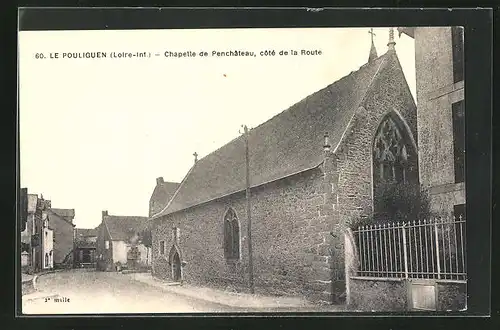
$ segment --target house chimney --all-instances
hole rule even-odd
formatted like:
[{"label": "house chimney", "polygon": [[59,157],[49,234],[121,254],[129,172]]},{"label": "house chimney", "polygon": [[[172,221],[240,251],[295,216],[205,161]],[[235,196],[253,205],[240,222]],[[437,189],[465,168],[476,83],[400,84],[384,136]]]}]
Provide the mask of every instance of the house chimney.
[{"label": "house chimney", "polygon": [[158,177],[156,180],[157,185],[159,185],[163,183],[164,183],[164,181],[163,177]]},{"label": "house chimney", "polygon": [[108,212],[109,211],[106,210],[102,211],[102,218],[104,219],[105,216],[108,216]]}]

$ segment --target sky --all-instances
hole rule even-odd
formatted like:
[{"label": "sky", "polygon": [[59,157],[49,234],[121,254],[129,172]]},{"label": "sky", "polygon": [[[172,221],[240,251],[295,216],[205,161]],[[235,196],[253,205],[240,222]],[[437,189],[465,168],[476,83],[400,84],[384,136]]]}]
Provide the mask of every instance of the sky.
[{"label": "sky", "polygon": [[[101,210],[108,210],[109,214],[147,216],[150,198],[159,176],[166,181],[180,182],[194,162],[194,151],[200,159],[238,136],[241,125],[256,127],[307,96],[358,69],[368,61],[371,35],[368,28],[296,28],[292,29],[125,30],[87,31],[24,31],[19,33],[19,72],[20,178],[22,187],[27,187],[30,194],[41,194],[52,202],[52,207],[75,209],[76,228],[95,228],[101,221]],[[413,39],[395,32],[396,50],[409,86],[415,100],[415,73],[414,44]],[[256,52],[256,57],[165,57],[164,52],[206,51],[210,54],[214,51],[244,50]],[[387,51],[388,28],[374,28],[374,40],[379,56]],[[100,59],[62,58],[63,53],[105,51],[109,56]],[[109,52],[144,52],[153,54],[151,58],[110,58]],[[279,56],[279,50],[321,50],[322,55],[296,56]],[[275,50],[276,56],[258,56],[264,50]]]}]

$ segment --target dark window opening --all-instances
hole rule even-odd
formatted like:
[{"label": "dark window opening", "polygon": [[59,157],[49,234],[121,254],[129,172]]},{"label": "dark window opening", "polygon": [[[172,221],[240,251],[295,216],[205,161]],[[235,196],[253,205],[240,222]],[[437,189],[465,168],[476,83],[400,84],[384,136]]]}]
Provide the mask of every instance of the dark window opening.
[{"label": "dark window opening", "polygon": [[466,213],[465,212],[465,204],[459,204],[454,206],[454,216],[456,221],[463,220],[465,220]]},{"label": "dark window opening", "polygon": [[460,27],[452,27],[452,38],[453,60],[453,75],[454,83],[464,80],[464,52],[463,29]]},{"label": "dark window opening", "polygon": [[464,102],[463,100],[452,104],[453,128],[454,159],[455,184],[456,183],[464,182],[465,170],[465,115]]},{"label": "dark window opening", "polygon": [[160,241],[160,254],[163,255],[165,254],[165,243],[164,241]]},{"label": "dark window opening", "polygon": [[226,213],[224,217],[224,250],[226,259],[231,260],[239,259],[240,250],[239,233],[239,225],[237,217],[233,209],[229,209]]}]

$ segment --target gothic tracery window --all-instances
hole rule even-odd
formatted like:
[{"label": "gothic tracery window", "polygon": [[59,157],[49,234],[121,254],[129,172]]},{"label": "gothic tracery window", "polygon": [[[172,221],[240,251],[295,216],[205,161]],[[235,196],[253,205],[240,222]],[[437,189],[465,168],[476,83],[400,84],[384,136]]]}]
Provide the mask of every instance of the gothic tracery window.
[{"label": "gothic tracery window", "polygon": [[404,183],[408,182],[408,175],[412,169],[412,165],[409,161],[409,156],[407,143],[401,131],[393,119],[389,116],[387,116],[380,126],[375,137],[374,144],[374,175],[378,177],[381,181],[390,182]]},{"label": "gothic tracery window", "polygon": [[418,165],[417,156],[414,144],[411,141],[411,134],[406,128],[395,114],[391,113],[385,117],[379,126],[375,135],[373,143],[373,188],[374,210],[377,215],[392,214],[394,208],[398,209],[404,206],[398,204],[398,199],[407,190],[409,194],[414,188],[418,187]]},{"label": "gothic tracery window", "polygon": [[232,260],[239,259],[240,251],[239,229],[239,225],[238,220],[236,214],[233,209],[229,208],[224,217],[224,250],[226,259]]}]

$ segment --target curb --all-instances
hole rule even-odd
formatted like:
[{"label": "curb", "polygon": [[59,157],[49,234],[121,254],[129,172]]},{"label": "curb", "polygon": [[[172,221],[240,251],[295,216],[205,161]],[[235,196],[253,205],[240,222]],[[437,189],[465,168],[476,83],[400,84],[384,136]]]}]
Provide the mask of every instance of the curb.
[{"label": "curb", "polygon": [[34,276],[32,279],[24,280],[21,281],[21,296],[24,296],[31,293],[36,292],[35,283],[34,279],[36,278]]},{"label": "curb", "polygon": [[23,298],[23,303],[30,302],[31,302],[42,299],[51,298],[59,297],[61,295],[57,294],[50,294],[46,295],[37,297],[27,298]]},{"label": "curb", "polygon": [[59,269],[55,270],[50,270],[46,271],[36,274],[34,274],[34,276],[32,280],[33,282],[33,287],[36,292],[37,290],[37,283],[38,277],[43,276],[49,274],[60,272],[64,271],[66,269],[60,270],[62,269]]},{"label": "curb", "polygon": [[[232,308],[241,309],[246,309],[250,310],[255,309],[262,309],[276,311],[282,310],[285,311],[290,310],[294,311],[304,309],[310,310],[317,308],[319,312],[326,309],[329,310],[323,306],[319,305],[297,306],[266,306],[234,304],[230,304],[216,300],[218,299],[203,298],[193,293],[187,292],[177,291],[171,287],[183,286],[176,283],[165,282],[155,278],[152,279],[159,284],[163,284],[159,287],[164,290],[190,298]],[[133,280],[152,286],[157,286],[147,281],[143,281],[136,279]]]}]

